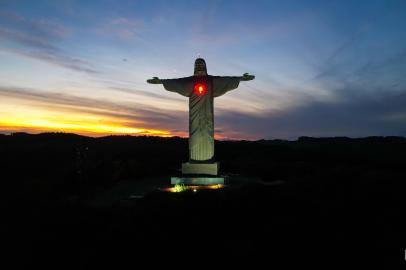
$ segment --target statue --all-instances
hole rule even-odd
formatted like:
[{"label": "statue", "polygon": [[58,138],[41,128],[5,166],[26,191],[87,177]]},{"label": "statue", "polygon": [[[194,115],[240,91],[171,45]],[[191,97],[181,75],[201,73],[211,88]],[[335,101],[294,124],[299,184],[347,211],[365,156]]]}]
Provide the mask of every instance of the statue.
[{"label": "statue", "polygon": [[194,75],[189,77],[173,79],[160,79],[157,77],[147,80],[148,83],[155,84],[163,84],[164,88],[169,91],[178,93],[181,95],[189,98],[189,162],[182,164],[182,174],[205,175],[218,175],[218,163],[214,162],[214,123],[213,104],[214,98],[224,95],[225,93],[238,87],[240,81],[247,81],[252,80],[256,77],[247,73],[242,76],[214,76],[208,75],[205,60],[201,58],[197,58],[195,62]]}]

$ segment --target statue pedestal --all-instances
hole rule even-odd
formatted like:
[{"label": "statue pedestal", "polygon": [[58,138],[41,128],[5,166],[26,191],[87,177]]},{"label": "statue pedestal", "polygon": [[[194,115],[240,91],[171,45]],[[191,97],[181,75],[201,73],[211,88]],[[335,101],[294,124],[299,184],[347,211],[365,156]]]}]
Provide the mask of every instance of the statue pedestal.
[{"label": "statue pedestal", "polygon": [[195,186],[201,186],[216,185],[221,184],[219,185],[224,185],[225,183],[225,178],[223,177],[214,177],[206,176],[208,177],[201,176],[197,176],[195,177],[191,176],[189,177],[171,177],[171,184],[174,185],[180,184],[184,185]]},{"label": "statue pedestal", "polygon": [[193,163],[187,162],[182,164],[182,174],[185,175],[210,175],[217,176],[218,174],[219,164],[218,162],[210,163]]},{"label": "statue pedestal", "polygon": [[171,177],[171,184],[174,185],[178,184],[189,185],[218,185],[216,184],[225,185],[225,177],[218,177],[219,166],[219,162],[207,163],[195,163],[187,162],[182,164],[182,177]]}]

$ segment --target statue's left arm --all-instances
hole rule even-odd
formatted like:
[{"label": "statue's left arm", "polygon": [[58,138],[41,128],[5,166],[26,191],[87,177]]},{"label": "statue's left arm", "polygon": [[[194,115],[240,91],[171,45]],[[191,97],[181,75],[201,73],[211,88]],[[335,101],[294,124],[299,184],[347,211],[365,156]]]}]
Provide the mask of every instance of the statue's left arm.
[{"label": "statue's left arm", "polygon": [[225,94],[227,92],[235,89],[238,88],[240,80],[241,81],[247,81],[252,80],[256,77],[253,75],[249,75],[249,74],[245,72],[243,76],[225,76],[219,77],[217,76],[213,77],[213,79],[214,97],[218,97]]}]

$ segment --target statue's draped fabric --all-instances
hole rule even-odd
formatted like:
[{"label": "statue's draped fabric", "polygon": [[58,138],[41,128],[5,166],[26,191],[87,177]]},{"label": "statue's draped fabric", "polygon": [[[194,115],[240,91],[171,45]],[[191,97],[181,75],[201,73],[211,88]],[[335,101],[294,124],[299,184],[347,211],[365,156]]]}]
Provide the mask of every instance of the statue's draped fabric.
[{"label": "statue's draped fabric", "polygon": [[[240,77],[223,77],[206,75],[208,76],[194,76],[176,79],[172,79],[162,80],[164,88],[169,91],[176,92],[184,96],[189,97],[189,141],[190,161],[200,162],[213,160],[214,156],[214,122],[213,103],[214,97],[218,97],[226,93],[226,92],[237,88],[240,81]],[[203,94],[197,94],[194,90],[194,86],[199,83],[205,84],[206,90]]]}]

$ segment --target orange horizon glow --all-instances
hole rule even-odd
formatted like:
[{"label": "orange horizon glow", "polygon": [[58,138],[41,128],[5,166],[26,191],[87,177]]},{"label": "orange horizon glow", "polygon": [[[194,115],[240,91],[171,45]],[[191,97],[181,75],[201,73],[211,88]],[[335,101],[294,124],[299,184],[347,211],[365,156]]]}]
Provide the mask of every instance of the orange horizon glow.
[{"label": "orange horizon glow", "polygon": [[[57,123],[42,121],[33,122],[29,124],[26,122],[17,122],[13,123],[10,121],[4,121],[0,118],[0,133],[6,134],[9,133],[24,132],[34,134],[52,132],[71,133],[85,136],[96,137],[115,135],[151,136],[164,137],[177,137],[188,138],[189,136],[187,132],[173,132],[165,130],[147,129],[116,125],[105,124],[103,125],[96,125],[83,123],[79,124]],[[215,140],[223,140],[236,139],[234,138],[230,138],[221,134],[215,134]]]},{"label": "orange horizon glow", "polygon": [[66,124],[64,127],[64,124],[52,124],[55,126],[61,126],[58,128],[54,128],[43,126],[10,125],[6,126],[2,123],[0,123],[0,128],[3,133],[25,132],[30,133],[58,132],[67,133],[72,133],[80,135],[95,137],[99,137],[111,135],[135,135],[140,136],[144,135],[153,136],[166,137],[179,136],[179,135],[170,133],[169,131],[164,131],[148,129],[138,129],[129,127],[115,126],[99,125],[89,126],[81,125],[79,126]]},{"label": "orange horizon glow", "polygon": [[[114,135],[151,136],[168,137],[178,137],[189,138],[186,125],[184,131],[180,130],[172,131],[166,126],[163,128],[156,128],[149,123],[142,120],[142,114],[138,121],[135,114],[133,118],[119,117],[108,115],[112,111],[96,109],[83,112],[80,106],[76,112],[73,108],[67,108],[63,106],[48,108],[39,103],[34,103],[35,107],[20,101],[9,100],[10,102],[2,104],[0,108],[0,133],[7,134],[18,132],[23,132],[35,134],[46,132],[54,132],[71,133],[93,137],[100,137]],[[215,140],[224,140],[235,139],[236,136],[230,137],[222,133],[215,133]]]},{"label": "orange horizon glow", "polygon": [[21,116],[15,115],[0,118],[0,129],[3,132],[28,132],[32,133],[49,132],[57,132],[74,133],[82,135],[93,136],[98,137],[108,135],[146,135],[166,137],[177,136],[180,134],[174,134],[170,131],[166,130],[153,129],[129,126],[122,122],[115,119],[103,119],[99,117],[71,115],[65,116],[58,115],[59,118],[35,115],[25,115]]},{"label": "orange horizon glow", "polygon": [[[72,133],[85,136],[96,137],[100,137],[114,135],[152,136],[165,137],[178,137],[189,138],[188,131],[178,131],[174,132],[170,130],[145,128],[141,122],[135,127],[120,119],[111,119],[98,116],[78,115],[71,114],[67,116],[58,114],[51,115],[37,115],[33,113],[24,115],[4,115],[0,116],[0,133],[6,134],[8,133],[23,132],[35,134],[47,132],[53,132]],[[236,139],[232,136],[231,138],[220,133],[215,133],[215,140],[223,140]]]},{"label": "orange horizon glow", "polygon": [[[14,125],[8,125],[0,121],[0,133],[9,133],[24,132],[34,134],[44,133],[51,132],[71,133],[85,136],[94,137],[100,137],[114,135],[122,135],[145,136],[170,137],[177,137],[188,138],[188,132],[182,132],[184,133],[178,132],[174,133],[170,131],[157,130],[153,129],[137,129],[129,127],[106,126],[102,126],[104,129],[99,129],[94,126],[92,127],[86,126],[85,124],[80,126],[79,128],[66,128],[57,128],[41,126],[29,126],[18,123]],[[215,134],[215,140],[227,140],[231,138],[219,134]],[[60,124],[50,124],[54,126]]]}]

